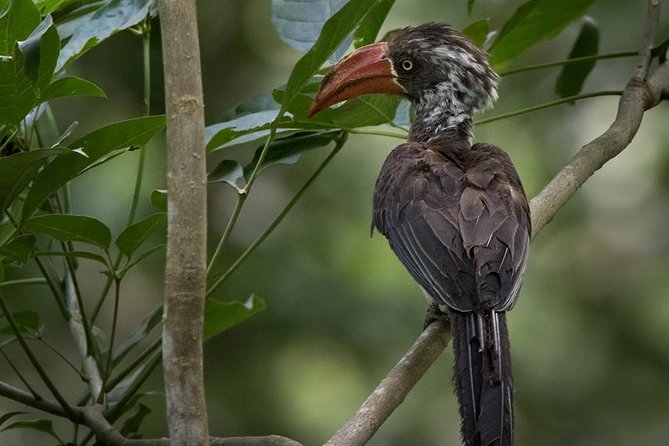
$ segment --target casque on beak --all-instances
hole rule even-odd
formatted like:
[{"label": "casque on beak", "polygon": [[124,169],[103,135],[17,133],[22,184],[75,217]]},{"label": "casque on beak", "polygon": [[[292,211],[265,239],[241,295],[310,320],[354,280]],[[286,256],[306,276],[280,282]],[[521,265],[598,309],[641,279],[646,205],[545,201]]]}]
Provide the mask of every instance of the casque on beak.
[{"label": "casque on beak", "polygon": [[398,83],[396,73],[388,55],[389,49],[387,42],[380,42],[367,45],[359,48],[338,62],[324,78],[319,91],[309,109],[308,116],[311,117],[328,106],[362,95],[379,93],[394,94],[403,94],[406,90]]}]

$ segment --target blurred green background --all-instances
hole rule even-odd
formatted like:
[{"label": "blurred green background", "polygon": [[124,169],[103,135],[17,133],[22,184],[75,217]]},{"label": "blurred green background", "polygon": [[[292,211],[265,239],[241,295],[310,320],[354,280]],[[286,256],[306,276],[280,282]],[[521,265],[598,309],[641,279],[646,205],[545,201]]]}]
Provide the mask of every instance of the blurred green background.
[{"label": "blurred green background", "polygon": [[[664,103],[648,113],[631,147],[595,175],[533,243],[528,271],[519,302],[509,317],[513,355],[518,445],[669,445],[669,189],[669,109]],[[398,140],[351,135],[347,145],[276,231],[217,293],[217,298],[243,300],[253,292],[267,300],[268,310],[205,344],[206,378],[211,433],[216,436],[282,434],[310,445],[322,444],[359,406],[420,333],[426,305],[420,290],[391,252],[382,236],[369,237],[372,190],[383,160]],[[270,0],[198,1],[207,124],[222,122],[231,106],[283,84],[300,54],[281,42],[270,25]],[[476,127],[475,140],[495,143],[510,152],[530,197],[534,196],[581,146],[603,132],[614,119],[618,97],[594,99]],[[123,32],[76,62],[72,71],[101,85],[109,99],[65,99],[54,106],[61,128],[79,120],[78,135],[103,124],[142,113],[142,66],[141,39]],[[459,416],[451,386],[452,356],[450,346],[369,444],[379,445],[459,445]],[[297,165],[272,168],[259,178],[219,268],[227,267],[265,227],[327,154],[327,148],[305,154]],[[74,212],[94,215],[118,231],[125,223],[138,155],[128,154],[77,181],[72,188]],[[523,1],[479,0],[469,18],[465,0],[398,0],[382,31],[438,19],[461,29],[474,20],[489,16],[493,30],[499,27]],[[601,0],[589,12],[601,28],[600,53],[635,50],[640,46],[646,1]],[[121,330],[129,330],[162,299],[162,259],[153,259],[128,277],[123,293]],[[510,76],[502,81],[499,102],[492,115],[553,99],[557,68]],[[15,289],[7,295],[13,308],[38,308],[46,323],[46,335],[56,344],[67,346],[67,327],[58,318],[45,289]],[[636,67],[637,58],[600,61],[586,83],[585,90],[622,89]],[[210,245],[212,252],[235,202],[234,192],[225,185],[213,185],[209,198]],[[566,58],[579,28],[574,25],[553,40],[537,45],[513,64],[517,66]],[[150,146],[140,217],[151,212],[150,191],[165,186],[164,142],[157,138]],[[162,395],[154,393],[144,400],[154,410],[143,425],[148,438],[166,434]],[[153,113],[163,112],[158,22],[153,21]],[[18,430],[0,434],[1,445],[50,444],[37,434]],[[103,281],[95,266],[84,264],[83,289],[95,297]],[[249,160],[255,146],[219,152],[210,158],[212,168],[222,157]],[[67,372],[54,357],[48,369],[67,390]],[[659,39],[669,38],[669,13],[664,12],[658,32]],[[162,383],[158,372],[146,390],[160,390]],[[1,399],[0,413],[21,407]],[[0,379],[17,381],[3,364]],[[17,363],[29,368],[16,349]],[[31,275],[30,267],[18,274]]]}]

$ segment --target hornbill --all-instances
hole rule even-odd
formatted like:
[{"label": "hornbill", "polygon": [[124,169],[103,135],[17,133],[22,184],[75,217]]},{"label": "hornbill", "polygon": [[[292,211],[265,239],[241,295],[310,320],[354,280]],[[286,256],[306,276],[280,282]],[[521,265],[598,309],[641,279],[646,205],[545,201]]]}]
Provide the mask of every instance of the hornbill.
[{"label": "hornbill", "polygon": [[519,177],[508,155],[498,147],[484,143],[472,144],[472,114],[497,99],[496,85],[499,77],[489,65],[487,55],[463,35],[448,25],[429,23],[401,30],[387,41],[360,47],[336,64],[325,77],[309,111],[310,116],[331,105],[363,94],[382,93],[403,95],[413,103],[415,114],[407,141],[393,150],[385,161],[377,181],[373,201],[373,226],[388,239],[391,248],[413,277],[433,299],[428,319],[441,316],[450,321],[455,355],[454,382],[460,406],[462,439],[467,446],[507,446],[513,444],[513,399],[510,350],[505,313],[515,305],[525,270],[531,227],[528,202]]}]

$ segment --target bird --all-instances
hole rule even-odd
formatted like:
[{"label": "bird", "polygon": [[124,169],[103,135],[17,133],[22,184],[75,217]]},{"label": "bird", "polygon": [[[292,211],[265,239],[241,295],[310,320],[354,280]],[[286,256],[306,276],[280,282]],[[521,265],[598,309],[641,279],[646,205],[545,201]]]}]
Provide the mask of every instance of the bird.
[{"label": "bird", "polygon": [[373,197],[372,227],[387,238],[391,249],[431,300],[426,323],[439,317],[450,324],[454,353],[454,385],[459,404],[462,442],[467,446],[508,446],[514,443],[513,387],[509,338],[505,314],[515,306],[526,269],[531,229],[530,211],[524,188],[508,154],[493,144],[473,142],[473,114],[492,105],[496,100],[499,77],[490,65],[488,54],[452,26],[439,23],[428,23],[399,30],[387,40],[362,46],[340,60],[323,79],[308,112],[310,117],[329,106],[366,94],[400,95],[411,101],[415,113],[406,142],[393,149],[385,161],[377,180]]}]

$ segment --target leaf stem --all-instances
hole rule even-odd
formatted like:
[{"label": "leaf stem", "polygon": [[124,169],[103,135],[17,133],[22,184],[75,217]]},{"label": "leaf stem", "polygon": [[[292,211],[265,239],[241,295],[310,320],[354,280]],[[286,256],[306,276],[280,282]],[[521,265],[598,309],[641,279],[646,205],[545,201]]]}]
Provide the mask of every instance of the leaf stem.
[{"label": "leaf stem", "polygon": [[44,277],[55,299],[61,313],[65,320],[68,320],[72,317],[64,301],[62,294],[58,292],[58,287],[54,284],[54,280],[49,273],[41,260],[36,256],[33,257],[41,273]]},{"label": "leaf stem", "polygon": [[274,138],[281,118],[285,112],[281,109],[275,119],[270,124],[269,133],[259,157],[249,178],[244,188],[238,191],[237,200],[235,207],[222,236],[207,267],[207,274],[209,274],[216,261],[220,256],[223,250],[225,244],[229,238],[237,222],[239,216],[257,176],[260,168],[269,150],[270,145]]},{"label": "leaf stem", "polygon": [[366,135],[389,137],[406,140],[407,136],[406,134],[400,134],[392,132],[379,131],[375,130],[366,130],[346,129],[342,129],[349,133],[353,134]]},{"label": "leaf stem", "polygon": [[207,274],[209,274],[214,264],[221,254],[224,246],[229,238],[243,207],[245,201],[248,195],[241,190],[237,195],[237,199],[236,204],[219,242],[207,268]]},{"label": "leaf stem", "polygon": [[54,346],[40,335],[38,335],[34,338],[39,341],[43,344],[54,353],[70,367],[83,381],[86,381],[87,379],[79,369]]},{"label": "leaf stem", "polygon": [[[144,80],[143,89],[143,100],[145,107],[144,116],[150,116],[151,100],[151,65],[150,61],[151,51],[150,41],[151,33],[151,28],[150,15],[147,15],[142,26],[143,70],[143,76]],[[139,159],[134,189],[131,206],[126,225],[128,226],[134,223],[135,218],[142,186],[146,155],[146,147],[139,148]],[[115,268],[118,268],[118,264],[115,264]]]},{"label": "leaf stem", "polygon": [[35,400],[42,400],[43,398],[37,392],[28,382],[11,360],[11,358],[5,353],[3,348],[0,346],[0,353],[8,363],[10,367],[16,374],[32,395]]},{"label": "leaf stem", "polygon": [[274,230],[285,217],[315,180],[345,144],[347,137],[347,133],[343,132],[341,136],[337,139],[336,145],[330,154],[325,158],[321,164],[290,201],[268,226],[258,237],[240,256],[227,271],[218,278],[207,291],[206,297],[210,297],[225,281],[241,264]]},{"label": "leaf stem", "polygon": [[60,393],[58,389],[51,380],[46,372],[30,348],[4,301],[4,298],[0,292],[0,308],[9,324],[13,332],[25,353],[42,380],[69,418],[74,419],[76,415],[72,408]]},{"label": "leaf stem", "polygon": [[[38,256],[33,256],[34,259],[51,292],[55,299],[62,316],[66,320],[70,319],[71,315],[66,305],[62,294],[59,288],[56,284],[57,280],[53,278],[43,263]],[[19,233],[21,234],[20,226],[16,220],[8,210],[6,210],[5,214]],[[0,284],[0,287],[6,286],[16,281],[10,281]],[[33,281],[37,279],[24,279],[23,280]]]},{"label": "leaf stem", "polygon": [[498,115],[476,121],[476,125],[484,124],[536,111],[583,99],[604,96],[620,96],[623,92],[619,90],[606,90],[604,91],[600,91],[587,93],[563,98],[529,107]]},{"label": "leaf stem", "polygon": [[261,152],[257,162],[245,186],[242,190],[241,193],[248,195],[255,180],[259,172],[261,166],[269,150],[269,148],[275,136],[278,124],[279,119],[283,116],[284,112],[280,112],[275,119],[270,125],[269,132],[268,136]]},{"label": "leaf stem", "polygon": [[158,338],[151,344],[130,363],[125,369],[120,372],[115,376],[109,379],[106,385],[105,390],[110,391],[117,385],[137,367],[144,362],[144,360],[161,348],[162,343],[162,339]]},{"label": "leaf stem", "polygon": [[114,423],[124,412],[125,407],[128,403],[150,376],[158,365],[160,364],[162,357],[162,351],[160,350],[151,357],[146,365],[146,366],[132,384],[129,385],[126,391],[116,404],[108,412],[106,417],[110,423]]},{"label": "leaf stem", "polygon": [[501,77],[524,72],[565,65],[582,62],[596,60],[629,57],[638,55],[638,51],[626,51],[624,52],[620,52],[579,57],[575,58],[560,60],[538,64],[530,65],[523,67],[502,71],[498,73]]},{"label": "leaf stem", "polygon": [[[143,86],[144,117],[150,115],[151,101],[151,60],[150,62],[151,50],[150,40],[151,32],[151,18],[148,14],[142,26],[143,72],[144,81]],[[132,200],[126,223],[126,226],[131,225],[135,219],[142,187],[146,156],[146,151],[144,146],[139,149],[139,157]],[[105,284],[91,316],[92,323],[95,323],[113,282],[113,278],[110,277]],[[120,251],[113,265],[115,271],[119,268],[123,256]]]},{"label": "leaf stem", "polygon": [[105,369],[103,376],[102,390],[99,395],[98,399],[98,403],[102,403],[102,398],[105,393],[104,390],[106,386],[105,382],[108,381],[111,373],[113,360],[113,350],[116,334],[120,296],[120,279],[114,279],[115,286],[114,303],[110,339],[107,354]]},{"label": "leaf stem", "polygon": [[43,277],[40,278],[35,278],[19,279],[7,281],[0,283],[0,288],[11,286],[20,285],[41,285],[48,284],[48,280]]}]

